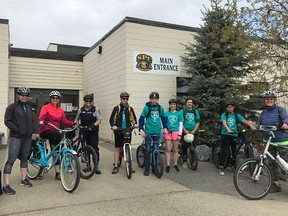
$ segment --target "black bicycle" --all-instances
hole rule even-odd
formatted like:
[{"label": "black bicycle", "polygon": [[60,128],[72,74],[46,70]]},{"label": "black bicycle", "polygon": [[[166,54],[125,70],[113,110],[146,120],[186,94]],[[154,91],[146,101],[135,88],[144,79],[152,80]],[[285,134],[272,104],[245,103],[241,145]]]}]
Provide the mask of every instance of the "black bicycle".
[{"label": "black bicycle", "polygon": [[[229,166],[233,160],[233,158],[236,158],[235,165],[237,164],[237,155],[238,157],[240,151],[244,144],[244,158],[246,159],[250,158],[254,158],[254,153],[252,145],[250,142],[246,141],[246,132],[247,131],[243,130],[240,132],[235,132],[233,133],[238,133],[238,137],[235,137],[236,145],[236,150],[232,155],[231,149],[230,147],[228,152],[226,152],[226,157],[224,163],[223,168],[225,168]],[[219,169],[219,160],[221,149],[221,143],[220,141],[216,141],[212,147],[212,159],[216,167]]]},{"label": "black bicycle", "polygon": [[[86,179],[88,179],[92,177],[95,173],[98,166],[98,159],[97,155],[95,151],[91,146],[86,143],[86,139],[87,133],[92,129],[88,126],[80,126],[79,124],[78,130],[79,128],[79,132],[77,137],[72,142],[73,149],[77,152],[77,156],[79,161],[80,167],[81,172],[80,173],[81,178]],[[75,137],[71,137],[72,139]]]}]

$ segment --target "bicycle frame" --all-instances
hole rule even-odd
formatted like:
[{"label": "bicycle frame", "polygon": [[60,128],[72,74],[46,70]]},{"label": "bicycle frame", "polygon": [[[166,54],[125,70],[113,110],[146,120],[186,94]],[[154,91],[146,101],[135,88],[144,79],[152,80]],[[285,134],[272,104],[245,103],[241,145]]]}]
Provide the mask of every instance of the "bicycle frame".
[{"label": "bicycle frame", "polygon": [[[162,134],[160,133],[161,134],[157,133],[159,134],[146,134],[149,138],[151,142],[149,142],[153,145],[151,145],[150,154],[152,154],[152,162],[154,166],[156,164],[155,157],[155,151],[160,152],[159,150],[159,146],[162,139]],[[156,139],[157,138],[159,139]]]}]

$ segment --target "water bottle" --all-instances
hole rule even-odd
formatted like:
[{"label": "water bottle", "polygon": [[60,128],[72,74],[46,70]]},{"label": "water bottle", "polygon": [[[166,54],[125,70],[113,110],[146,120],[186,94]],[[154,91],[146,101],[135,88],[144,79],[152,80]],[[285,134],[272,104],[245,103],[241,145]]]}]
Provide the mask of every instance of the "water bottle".
[{"label": "water bottle", "polygon": [[285,169],[286,170],[288,171],[288,165],[285,160],[283,160],[278,154],[276,157],[277,160]]}]

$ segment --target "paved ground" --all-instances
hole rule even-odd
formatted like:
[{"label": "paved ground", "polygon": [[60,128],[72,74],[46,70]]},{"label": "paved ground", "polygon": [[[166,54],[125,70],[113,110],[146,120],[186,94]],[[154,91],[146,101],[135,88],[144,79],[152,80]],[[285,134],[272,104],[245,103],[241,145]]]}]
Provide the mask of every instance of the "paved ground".
[{"label": "paved ground", "polygon": [[[257,201],[250,201],[242,198],[234,188],[232,180],[232,171],[227,171],[225,176],[219,176],[213,164],[209,162],[200,162],[198,171],[187,170],[181,169],[180,173],[172,172],[164,175],[160,180],[153,175],[147,177],[143,176],[142,169],[138,168],[136,163],[133,164],[136,171],[131,180],[127,180],[123,166],[117,175],[111,175],[112,168],[113,148],[112,144],[100,142],[101,150],[101,160],[100,167],[102,171],[102,175],[96,175],[88,180],[81,180],[80,184],[77,190],[71,194],[64,191],[59,181],[54,181],[54,172],[51,171],[41,180],[32,181],[34,187],[28,188],[20,187],[19,176],[19,161],[15,164],[12,175],[11,184],[17,192],[16,195],[11,196],[5,195],[0,196],[0,215],[70,215],[105,215],[188,215],[205,216],[214,215],[243,215],[247,216],[252,215],[287,215],[288,188],[288,184],[283,182],[283,192],[275,194],[269,194],[265,199]],[[2,163],[5,149],[0,149],[0,162]],[[134,157],[136,146],[134,146]]]}]

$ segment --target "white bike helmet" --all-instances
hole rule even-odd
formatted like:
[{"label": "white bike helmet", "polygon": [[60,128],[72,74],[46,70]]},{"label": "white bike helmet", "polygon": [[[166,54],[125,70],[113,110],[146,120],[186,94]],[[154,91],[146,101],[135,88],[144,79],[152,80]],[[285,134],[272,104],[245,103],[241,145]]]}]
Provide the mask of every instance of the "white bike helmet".
[{"label": "white bike helmet", "polygon": [[273,91],[266,91],[262,93],[262,97],[267,98],[268,97],[277,98],[277,94]]},{"label": "white bike helmet", "polygon": [[25,87],[20,87],[16,90],[17,94],[22,95],[29,95],[31,92],[29,88]]},{"label": "white bike helmet", "polygon": [[194,140],[194,135],[192,134],[186,134],[184,137],[184,141],[187,143],[192,143]]},{"label": "white bike helmet", "polygon": [[61,97],[61,95],[59,91],[53,90],[55,91],[51,91],[49,95],[49,97],[58,96],[60,99]]}]

